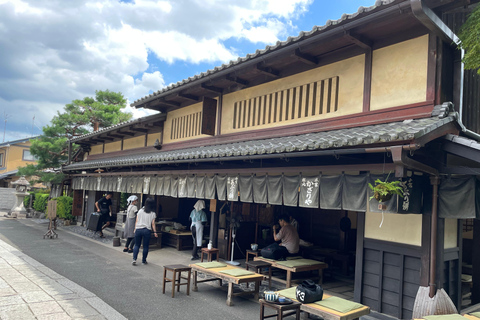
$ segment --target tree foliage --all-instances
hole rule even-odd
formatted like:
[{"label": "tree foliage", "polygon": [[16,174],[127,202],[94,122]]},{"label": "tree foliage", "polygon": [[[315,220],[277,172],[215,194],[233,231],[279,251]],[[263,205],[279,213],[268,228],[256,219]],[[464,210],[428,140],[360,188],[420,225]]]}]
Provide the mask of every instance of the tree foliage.
[{"label": "tree foliage", "polygon": [[460,47],[465,50],[465,55],[463,61],[465,65],[465,69],[478,69],[476,73],[480,74],[480,5],[478,5],[470,15],[460,30],[459,37],[461,41]]},{"label": "tree foliage", "polygon": [[[63,181],[63,175],[58,173],[60,166],[68,160],[68,140],[85,134],[93,131],[94,124],[98,122],[99,128],[104,128],[131,119],[132,115],[121,111],[126,105],[126,100],[120,92],[117,93],[106,90],[104,91],[96,91],[96,98],[86,97],[81,100],[74,100],[65,106],[63,112],[58,111],[49,124],[42,128],[43,134],[38,138],[32,141],[30,151],[37,159],[37,165],[31,164],[19,169],[19,174],[27,176],[37,176],[41,182],[48,182],[57,183]],[[72,154],[80,147],[74,144],[72,147]]]}]

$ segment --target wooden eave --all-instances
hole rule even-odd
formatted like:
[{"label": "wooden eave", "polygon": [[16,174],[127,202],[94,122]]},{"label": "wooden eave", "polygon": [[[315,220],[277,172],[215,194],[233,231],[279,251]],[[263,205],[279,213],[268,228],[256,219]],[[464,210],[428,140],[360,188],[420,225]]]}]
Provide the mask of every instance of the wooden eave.
[{"label": "wooden eave", "polygon": [[147,119],[143,122],[139,119],[115,126],[102,130],[97,133],[93,133],[88,135],[83,138],[72,141],[74,143],[81,145],[93,145],[114,142],[142,135],[162,132],[164,120],[166,119],[166,114],[152,119]]},{"label": "wooden eave", "polygon": [[[393,10],[382,10],[372,14],[376,18],[370,23],[360,23],[355,19],[342,23],[337,27],[331,27],[303,39],[271,52],[235,65],[229,73],[228,70],[218,71],[203,78],[182,84],[167,91],[156,94],[145,101],[137,101],[131,105],[137,108],[148,108],[167,112],[202,101],[203,97],[216,98],[221,95],[262,84],[355,56],[363,54],[369,50],[373,50],[429,33],[427,29],[414,17],[409,6],[403,3],[403,9]],[[276,54],[277,50],[282,50],[282,54]],[[389,9],[387,4],[383,9]]]}]

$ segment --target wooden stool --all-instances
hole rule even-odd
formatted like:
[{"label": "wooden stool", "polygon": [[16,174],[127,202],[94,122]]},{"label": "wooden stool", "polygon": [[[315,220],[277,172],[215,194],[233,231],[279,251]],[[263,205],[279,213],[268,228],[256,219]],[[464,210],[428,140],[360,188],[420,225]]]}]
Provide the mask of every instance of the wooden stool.
[{"label": "wooden stool", "polygon": [[207,262],[211,262],[212,260],[212,255],[215,254],[216,254],[216,261],[219,261],[219,249],[215,248],[210,249],[210,250],[207,248],[202,248],[201,251],[201,262],[203,262],[204,254],[207,254]]},{"label": "wooden stool", "polygon": [[271,280],[272,272],[271,263],[270,263],[263,261],[247,261],[246,264],[246,270],[250,270],[248,269],[251,268],[255,269],[255,272],[261,274],[263,268],[268,268],[268,279],[269,283],[268,287],[270,290],[271,286]]},{"label": "wooden stool", "polygon": [[[191,268],[187,266],[178,264],[176,265],[168,265],[164,266],[163,283],[163,294],[165,294],[165,288],[167,282],[172,282],[172,299],[174,297],[176,287],[178,293],[181,285],[187,285],[187,295],[189,295],[190,287],[191,272]],[[171,278],[167,278],[167,271],[173,272],[173,276]],[[188,271],[188,276],[183,278],[181,274],[185,271]],[[181,278],[187,280],[187,282],[181,282]]]},{"label": "wooden stool", "polygon": [[[265,299],[260,299],[260,320],[262,320],[273,317],[277,317],[277,319],[281,320],[285,317],[296,314],[296,318],[294,319],[300,320],[300,309],[301,303],[295,301],[292,303],[283,305],[274,303],[270,303],[264,300]],[[265,316],[264,311],[265,306],[266,307],[276,310],[276,314],[269,315]]]},{"label": "wooden stool", "polygon": [[247,250],[246,251],[246,262],[250,261],[249,260],[249,255],[253,255],[254,257],[258,257],[260,254],[260,250],[258,250],[254,251],[249,249]]}]

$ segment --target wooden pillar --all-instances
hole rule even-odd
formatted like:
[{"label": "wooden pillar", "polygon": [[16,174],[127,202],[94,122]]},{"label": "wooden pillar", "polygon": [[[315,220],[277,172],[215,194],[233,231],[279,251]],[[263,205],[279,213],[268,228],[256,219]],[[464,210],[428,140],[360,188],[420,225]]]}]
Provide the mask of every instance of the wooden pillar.
[{"label": "wooden pillar", "polygon": [[361,299],[362,295],[363,277],[364,239],[365,229],[365,220],[366,212],[358,212],[357,217],[357,230],[356,253],[355,273],[354,292],[354,302],[362,303]]},{"label": "wooden pillar", "polygon": [[480,303],[480,220],[474,219],[473,239],[472,260],[472,277],[473,283],[471,300],[472,304]]}]

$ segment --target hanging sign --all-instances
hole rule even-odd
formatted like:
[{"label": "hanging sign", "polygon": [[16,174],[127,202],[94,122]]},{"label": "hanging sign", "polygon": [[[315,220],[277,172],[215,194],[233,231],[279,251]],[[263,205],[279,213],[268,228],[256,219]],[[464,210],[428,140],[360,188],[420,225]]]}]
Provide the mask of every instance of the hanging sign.
[{"label": "hanging sign", "polygon": [[403,189],[403,196],[398,196],[398,213],[403,213],[418,214],[422,213],[422,203],[423,187],[425,182],[425,178],[421,176],[412,176],[401,180],[401,185]]},{"label": "hanging sign", "polygon": [[313,177],[302,177],[300,185],[300,196],[299,207],[311,207],[318,208],[319,204],[319,176]]},{"label": "hanging sign", "polygon": [[230,201],[238,201],[238,176],[229,177],[231,176],[227,177],[227,199]]}]

